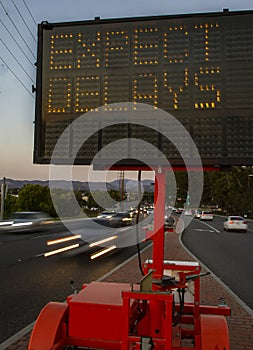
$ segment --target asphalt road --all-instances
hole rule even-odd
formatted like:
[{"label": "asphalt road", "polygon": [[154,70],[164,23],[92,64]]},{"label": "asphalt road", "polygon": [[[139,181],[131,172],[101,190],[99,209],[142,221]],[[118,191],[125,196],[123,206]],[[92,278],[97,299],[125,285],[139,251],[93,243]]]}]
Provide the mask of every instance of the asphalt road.
[{"label": "asphalt road", "polygon": [[253,222],[249,221],[248,224],[249,229],[247,233],[235,232],[227,232],[223,230],[224,217],[214,216],[214,221],[201,221],[197,219],[193,219],[191,223],[185,230],[182,236],[182,240],[186,247],[201,261],[219,278],[248,306],[253,310],[253,275],[252,271],[253,263]]},{"label": "asphalt road", "polygon": [[[0,344],[14,334],[35,320],[38,314],[48,301],[64,301],[68,295],[72,294],[72,290],[69,282],[71,280],[75,281],[74,286],[79,290],[83,283],[88,283],[97,279],[110,271],[132,255],[136,253],[136,247],[134,246],[127,248],[116,249],[105,255],[93,260],[90,259],[91,253],[99,249],[97,247],[91,248],[82,240],[74,241],[81,243],[80,247],[74,250],[45,258],[43,253],[56,248],[48,247],[46,243],[49,240],[65,237],[80,233],[84,222],[78,222],[72,225],[73,231],[71,234],[63,225],[56,225],[44,231],[32,232],[27,233],[23,232],[15,233],[0,231],[0,279],[1,283],[0,294],[1,305],[0,308]],[[102,234],[98,232],[96,237],[89,238],[95,240],[105,235],[105,230]],[[94,232],[88,230],[89,234],[94,235]],[[122,229],[115,229],[116,234]],[[122,230],[126,237],[125,229]]]},{"label": "asphalt road", "polygon": [[[115,250],[95,260],[90,259],[91,253],[98,248],[91,249],[81,240],[76,240],[82,245],[75,250],[45,258],[43,253],[53,248],[47,246],[46,241],[69,236],[70,232],[62,225],[58,225],[46,231],[25,233],[16,233],[8,234],[0,231],[0,278],[1,282],[0,295],[1,304],[0,309],[0,344],[21,329],[35,320],[38,314],[48,301],[63,301],[72,291],[69,281],[73,279],[78,290],[83,283],[88,283],[99,278],[111,270],[136,252],[135,246]],[[224,232],[222,227],[223,219],[216,216],[212,222],[203,222],[194,219],[186,229],[183,235],[183,242],[193,253],[249,306],[253,309],[253,280],[252,275],[253,257],[252,253],[253,233],[253,224],[249,222],[249,230],[246,234],[234,232]],[[84,223],[78,222],[73,225],[72,234],[79,234]],[[129,241],[127,230],[123,229],[121,242],[123,246]],[[94,232],[89,230],[89,239],[94,240],[101,236],[94,237]],[[117,233],[122,229],[116,229]],[[102,236],[106,235],[104,230]]]}]

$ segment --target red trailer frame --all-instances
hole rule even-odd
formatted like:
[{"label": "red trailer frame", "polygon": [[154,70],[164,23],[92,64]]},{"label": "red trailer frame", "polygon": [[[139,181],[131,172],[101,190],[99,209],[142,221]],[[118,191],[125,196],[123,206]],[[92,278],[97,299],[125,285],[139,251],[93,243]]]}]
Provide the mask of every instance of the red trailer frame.
[{"label": "red trailer frame", "polygon": [[[94,349],[125,350],[131,349],[136,350],[180,350],[194,349],[199,350],[229,350],[229,335],[225,316],[230,315],[230,308],[225,306],[208,306],[200,305],[200,286],[201,266],[196,262],[168,261],[164,260],[164,227],[165,189],[166,172],[158,168],[155,172],[155,195],[154,230],[153,235],[149,236],[153,242],[153,257],[142,264],[145,275],[139,284],[94,282],[83,286],[79,293],[69,296],[66,303],[56,303],[52,302],[46,305],[38,317],[32,332],[28,348],[30,350],[60,350],[67,346],[71,346]],[[193,288],[193,300],[187,300],[187,292],[190,283]]]}]

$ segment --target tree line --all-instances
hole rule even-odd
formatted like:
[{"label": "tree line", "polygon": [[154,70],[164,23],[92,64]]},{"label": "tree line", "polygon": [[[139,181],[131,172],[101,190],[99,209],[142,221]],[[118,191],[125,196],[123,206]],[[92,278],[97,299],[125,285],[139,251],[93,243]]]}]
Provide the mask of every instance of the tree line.
[{"label": "tree line", "polygon": [[[246,215],[249,217],[253,218],[253,167],[242,166],[240,167],[233,167],[226,171],[214,171],[204,172],[204,185],[201,203],[201,207],[208,207],[219,208],[220,213],[227,215]],[[183,172],[176,174],[177,182],[179,188],[187,189],[187,174]],[[183,197],[183,192],[180,193]]]},{"label": "tree line", "polygon": [[[102,202],[98,199],[103,197],[101,192],[91,193],[83,193],[80,191],[74,191],[74,196],[80,208],[73,208],[72,202],[73,198],[73,193],[62,189],[53,189],[51,192],[49,187],[36,184],[27,184],[20,190],[15,189],[8,192],[4,204],[4,219],[11,217],[12,212],[23,211],[41,211],[46,213],[53,217],[57,218],[57,211],[61,212],[61,216],[68,217],[74,217],[80,214],[80,211],[86,211],[86,213],[90,214],[92,208],[102,209],[98,203]],[[110,190],[108,198],[112,198],[115,202],[120,200],[120,192],[115,190]],[[105,205],[109,207],[109,202],[105,203]],[[54,201],[53,202],[51,194],[53,194]],[[93,197],[97,198],[98,204],[94,198]]]},{"label": "tree line", "polygon": [[[204,173],[204,188],[202,197],[201,206],[205,207],[209,206],[214,208],[218,207],[221,213],[229,215],[231,214],[246,215],[253,218],[253,184],[252,167],[232,167],[231,171],[216,171]],[[65,216],[76,216],[78,212],[71,212],[71,205],[67,205],[71,202],[73,194],[62,189],[54,189],[57,195],[57,203],[53,203],[49,187],[38,185],[29,184],[24,186],[21,190],[15,190],[9,191],[5,199],[4,212],[4,218],[10,217],[12,212],[19,211],[42,211],[47,213],[53,217],[57,217],[57,212],[54,204],[61,207],[61,213]],[[104,207],[110,207],[111,204],[119,201],[121,197],[119,191],[115,190],[109,190],[105,203],[104,194],[100,192],[94,193],[86,193],[84,194],[79,191],[75,191],[74,195],[79,205],[80,209],[85,211],[89,214],[91,208],[103,209],[99,203],[101,203],[100,198],[103,198]],[[176,178],[178,189],[178,194],[184,201],[187,191],[187,172],[176,172]],[[143,200],[153,200],[153,193],[143,193]],[[112,197],[112,202],[109,201]]]}]

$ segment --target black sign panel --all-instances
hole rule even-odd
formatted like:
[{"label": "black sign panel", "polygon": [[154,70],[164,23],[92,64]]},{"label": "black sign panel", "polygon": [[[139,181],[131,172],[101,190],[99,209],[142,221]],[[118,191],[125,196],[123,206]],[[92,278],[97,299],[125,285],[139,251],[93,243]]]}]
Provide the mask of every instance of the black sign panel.
[{"label": "black sign panel", "polygon": [[[244,11],[234,12],[224,11],[220,13],[190,14],[186,15],[114,19],[63,23],[40,23],[38,30],[38,52],[36,98],[35,139],[34,163],[50,163],[57,140],[65,129],[81,115],[95,110],[102,105],[110,111],[111,104],[127,102],[147,104],[170,113],[180,122],[190,134],[199,152],[204,165],[252,165],[253,141],[253,11]],[[74,163],[89,165],[94,157],[105,145],[117,139],[133,137],[146,140],[159,149],[172,164],[183,165],[182,158],[166,136],[150,128],[132,123],[131,125],[98,126],[99,130],[92,135],[79,150]],[[75,141],[70,127],[66,132],[66,139],[58,162],[67,163]],[[136,165],[134,158],[128,149],[125,165]],[[86,131],[96,123],[96,113],[93,122],[90,118],[83,127]],[[82,127],[75,132],[81,137]],[[105,157],[115,157],[105,152]]]}]

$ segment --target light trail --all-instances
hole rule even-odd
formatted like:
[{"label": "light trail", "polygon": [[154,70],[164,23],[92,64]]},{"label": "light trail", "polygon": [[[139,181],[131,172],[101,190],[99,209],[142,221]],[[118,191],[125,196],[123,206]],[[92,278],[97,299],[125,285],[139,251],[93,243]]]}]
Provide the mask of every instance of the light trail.
[{"label": "light trail", "polygon": [[81,245],[79,244],[76,244],[69,246],[55,250],[45,253],[44,252],[44,257],[46,257],[57,254],[73,249],[77,248]]},{"label": "light trail", "polygon": [[111,246],[107,248],[101,250],[95,253],[90,256],[90,260],[91,258],[92,260],[97,258],[98,257],[103,255],[115,249],[116,249],[116,245],[112,245],[114,246]]},{"label": "light trail", "polygon": [[101,240],[94,242],[90,244],[89,243],[89,247],[91,247],[98,246],[102,244],[118,238],[118,236],[111,236],[111,237]]},{"label": "light trail", "polygon": [[30,226],[34,223],[32,222],[24,222],[22,223],[14,223],[13,222],[12,227],[19,227],[26,226]]},{"label": "light trail", "polygon": [[53,240],[47,241],[47,245],[49,246],[51,245],[58,244],[60,243],[69,241],[81,238],[81,235],[73,235],[75,236],[70,236],[66,237]]},{"label": "light trail", "polygon": [[0,222],[0,226],[12,225],[13,223],[13,221],[7,221],[3,222]]}]

